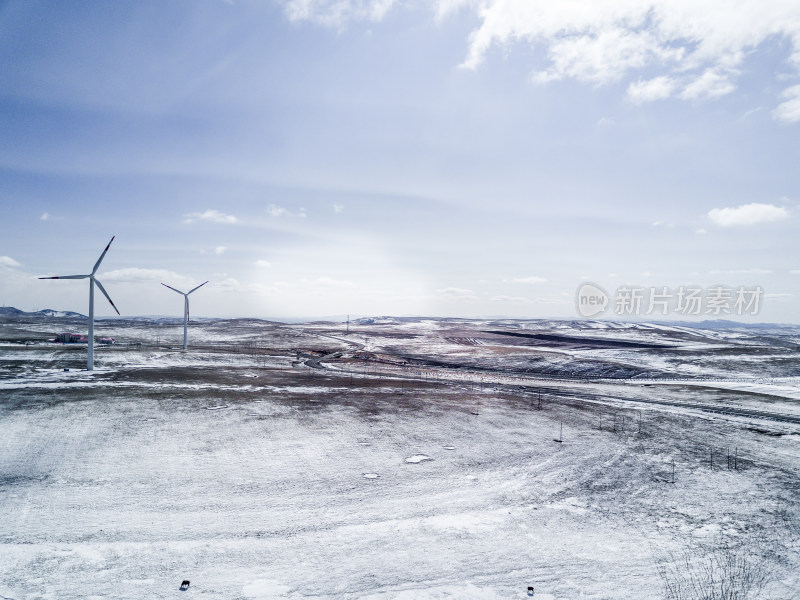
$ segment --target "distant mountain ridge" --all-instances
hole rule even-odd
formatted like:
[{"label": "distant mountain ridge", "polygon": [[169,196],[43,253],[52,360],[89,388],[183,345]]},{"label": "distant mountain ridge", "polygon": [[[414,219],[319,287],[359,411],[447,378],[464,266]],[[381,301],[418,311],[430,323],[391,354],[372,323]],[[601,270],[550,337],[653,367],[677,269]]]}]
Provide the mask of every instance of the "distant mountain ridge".
[{"label": "distant mountain ridge", "polygon": [[4,307],[0,307],[0,316],[15,317],[60,317],[69,318],[88,319],[88,317],[79,313],[71,311],[59,311],[51,309],[46,309],[30,312],[23,311],[14,307]]},{"label": "distant mountain ridge", "polygon": [[[612,327],[632,328],[641,327],[664,326],[711,330],[722,330],[742,328],[753,329],[788,328],[797,329],[800,325],[763,322],[750,323],[721,319],[697,321],[624,321],[602,320],[577,320],[569,318],[520,318],[498,317],[473,318],[461,317],[423,316],[402,316],[398,317],[385,315],[384,316],[356,317],[350,319],[350,325],[386,325],[427,321],[455,321],[474,322],[479,321],[517,323],[540,322],[567,324],[579,329],[595,325],[601,328]],[[12,307],[0,307],[0,317],[35,318],[67,318],[88,320],[87,316],[77,312],[48,309],[28,312]],[[108,319],[160,323],[165,324],[183,320],[176,316],[154,315],[119,317],[115,315],[110,317],[94,317],[98,320]],[[335,320],[340,317],[320,319],[302,319],[296,318],[277,320],[254,317],[238,317],[233,320],[241,319],[282,323],[302,323],[306,324],[343,323],[345,319]],[[228,320],[227,318],[205,317],[193,317],[192,321],[209,321]]]},{"label": "distant mountain ridge", "polygon": [[[88,320],[88,316],[72,311],[60,311],[52,309],[45,309],[27,312],[13,307],[6,307],[0,307],[0,317],[33,318],[62,318]],[[141,316],[119,317],[115,315],[113,316],[94,317],[96,321],[101,320],[117,320],[164,323],[182,322],[182,317],[155,315]],[[218,319],[203,317],[193,317],[192,321],[213,321]]]}]

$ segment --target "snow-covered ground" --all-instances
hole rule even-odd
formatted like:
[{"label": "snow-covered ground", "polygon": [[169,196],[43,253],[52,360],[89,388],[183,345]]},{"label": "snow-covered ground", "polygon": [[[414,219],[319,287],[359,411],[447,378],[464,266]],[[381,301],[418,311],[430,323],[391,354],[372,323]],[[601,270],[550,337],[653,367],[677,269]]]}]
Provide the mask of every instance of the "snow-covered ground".
[{"label": "snow-covered ground", "polygon": [[[507,369],[506,354],[521,361],[544,354],[570,371],[572,362],[637,364],[653,378],[672,376],[663,357],[682,349],[585,349],[516,345],[522,338],[499,339],[480,331],[505,327],[536,332],[531,323],[392,321],[352,326],[350,335],[331,325],[301,326],[194,324],[189,336],[201,346],[186,353],[156,347],[99,349],[94,373],[78,370],[86,352],[47,344],[0,347],[0,596],[8,598],[171,598],[181,594],[240,599],[292,598],[389,599],[522,598],[533,585],[536,598],[655,599],[664,595],[656,564],[666,556],[724,554],[723,546],[747,550],[751,566],[769,570],[768,583],[752,598],[798,598],[800,562],[800,423],[703,410],[722,404],[793,417],[797,399],[775,383],[748,382],[640,383],[623,380],[536,382],[535,371]],[[694,363],[729,357],[719,371],[737,377],[764,370],[750,364],[762,352],[770,374],[794,377],[797,350],[737,331],[730,342],[723,334],[707,340],[717,348]],[[620,328],[625,340],[698,344],[703,332],[638,328]],[[118,337],[156,339],[146,322],[134,326],[103,324]],[[563,329],[563,335],[616,336],[616,328]],[[315,370],[302,358],[337,351]],[[463,373],[481,372],[488,383],[482,387]],[[427,359],[424,368],[437,378],[414,377]],[[192,581],[187,592],[177,590],[183,579]],[[352,345],[312,333],[352,340]]]}]

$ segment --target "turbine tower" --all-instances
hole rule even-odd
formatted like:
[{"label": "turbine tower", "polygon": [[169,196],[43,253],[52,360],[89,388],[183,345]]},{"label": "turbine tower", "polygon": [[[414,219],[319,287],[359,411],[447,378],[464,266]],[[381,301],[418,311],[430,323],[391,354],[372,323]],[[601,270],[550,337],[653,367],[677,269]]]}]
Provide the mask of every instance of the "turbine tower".
[{"label": "turbine tower", "polygon": [[161,284],[166,287],[184,296],[185,301],[184,312],[184,326],[183,349],[184,351],[187,350],[187,334],[189,315],[189,300],[188,296],[195,291],[207,283],[208,283],[208,280],[189,291],[185,293],[170,286],[163,283]]},{"label": "turbine tower", "polygon": [[113,235],[108,244],[95,264],[91,274],[85,275],[76,275],[45,277],[40,277],[40,279],[89,279],[89,327],[88,338],[87,371],[93,371],[94,343],[94,286],[96,285],[107,299],[118,315],[120,314],[117,308],[104,288],[99,280],[96,279],[95,275],[102,261],[109,249],[111,244],[115,238]]}]

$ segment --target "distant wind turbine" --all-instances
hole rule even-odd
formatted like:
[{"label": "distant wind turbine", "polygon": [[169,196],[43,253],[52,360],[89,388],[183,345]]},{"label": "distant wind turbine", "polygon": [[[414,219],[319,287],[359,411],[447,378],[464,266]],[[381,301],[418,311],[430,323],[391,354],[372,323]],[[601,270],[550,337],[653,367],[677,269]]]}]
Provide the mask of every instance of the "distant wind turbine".
[{"label": "distant wind turbine", "polygon": [[185,301],[184,320],[184,327],[183,350],[187,350],[187,334],[189,315],[189,300],[188,296],[195,291],[207,283],[208,283],[208,280],[186,293],[183,292],[163,283],[161,284],[166,287],[184,296]]},{"label": "distant wind turbine", "polygon": [[89,285],[90,289],[89,298],[89,322],[88,343],[87,370],[93,370],[94,340],[94,286],[96,285],[107,299],[118,315],[120,314],[110,297],[102,285],[100,281],[96,279],[95,275],[102,261],[115,237],[113,236],[95,264],[91,274],[85,275],[76,275],[45,277],[39,279],[84,279],[88,278],[90,281]]}]

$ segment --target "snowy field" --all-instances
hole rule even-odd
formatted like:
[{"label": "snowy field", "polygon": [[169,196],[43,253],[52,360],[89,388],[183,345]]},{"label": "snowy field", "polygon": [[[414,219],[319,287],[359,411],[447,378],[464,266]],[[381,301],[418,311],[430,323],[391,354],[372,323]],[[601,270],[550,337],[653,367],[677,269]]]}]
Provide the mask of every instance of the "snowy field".
[{"label": "snowy field", "polygon": [[[255,320],[192,323],[189,353],[176,350],[183,329],[174,324],[113,320],[98,322],[97,336],[114,335],[121,346],[96,349],[96,371],[85,372],[85,349],[46,342],[56,332],[86,329],[79,320],[5,321],[0,337],[0,598],[206,598],[501,599],[526,597],[530,585],[537,599],[665,599],[664,579],[680,579],[684,562],[743,560],[757,582],[746,598],[800,598],[800,369],[798,329],[719,330],[592,323],[386,319],[343,325],[326,323],[285,326]],[[188,591],[178,591],[183,579],[192,581]]]}]

